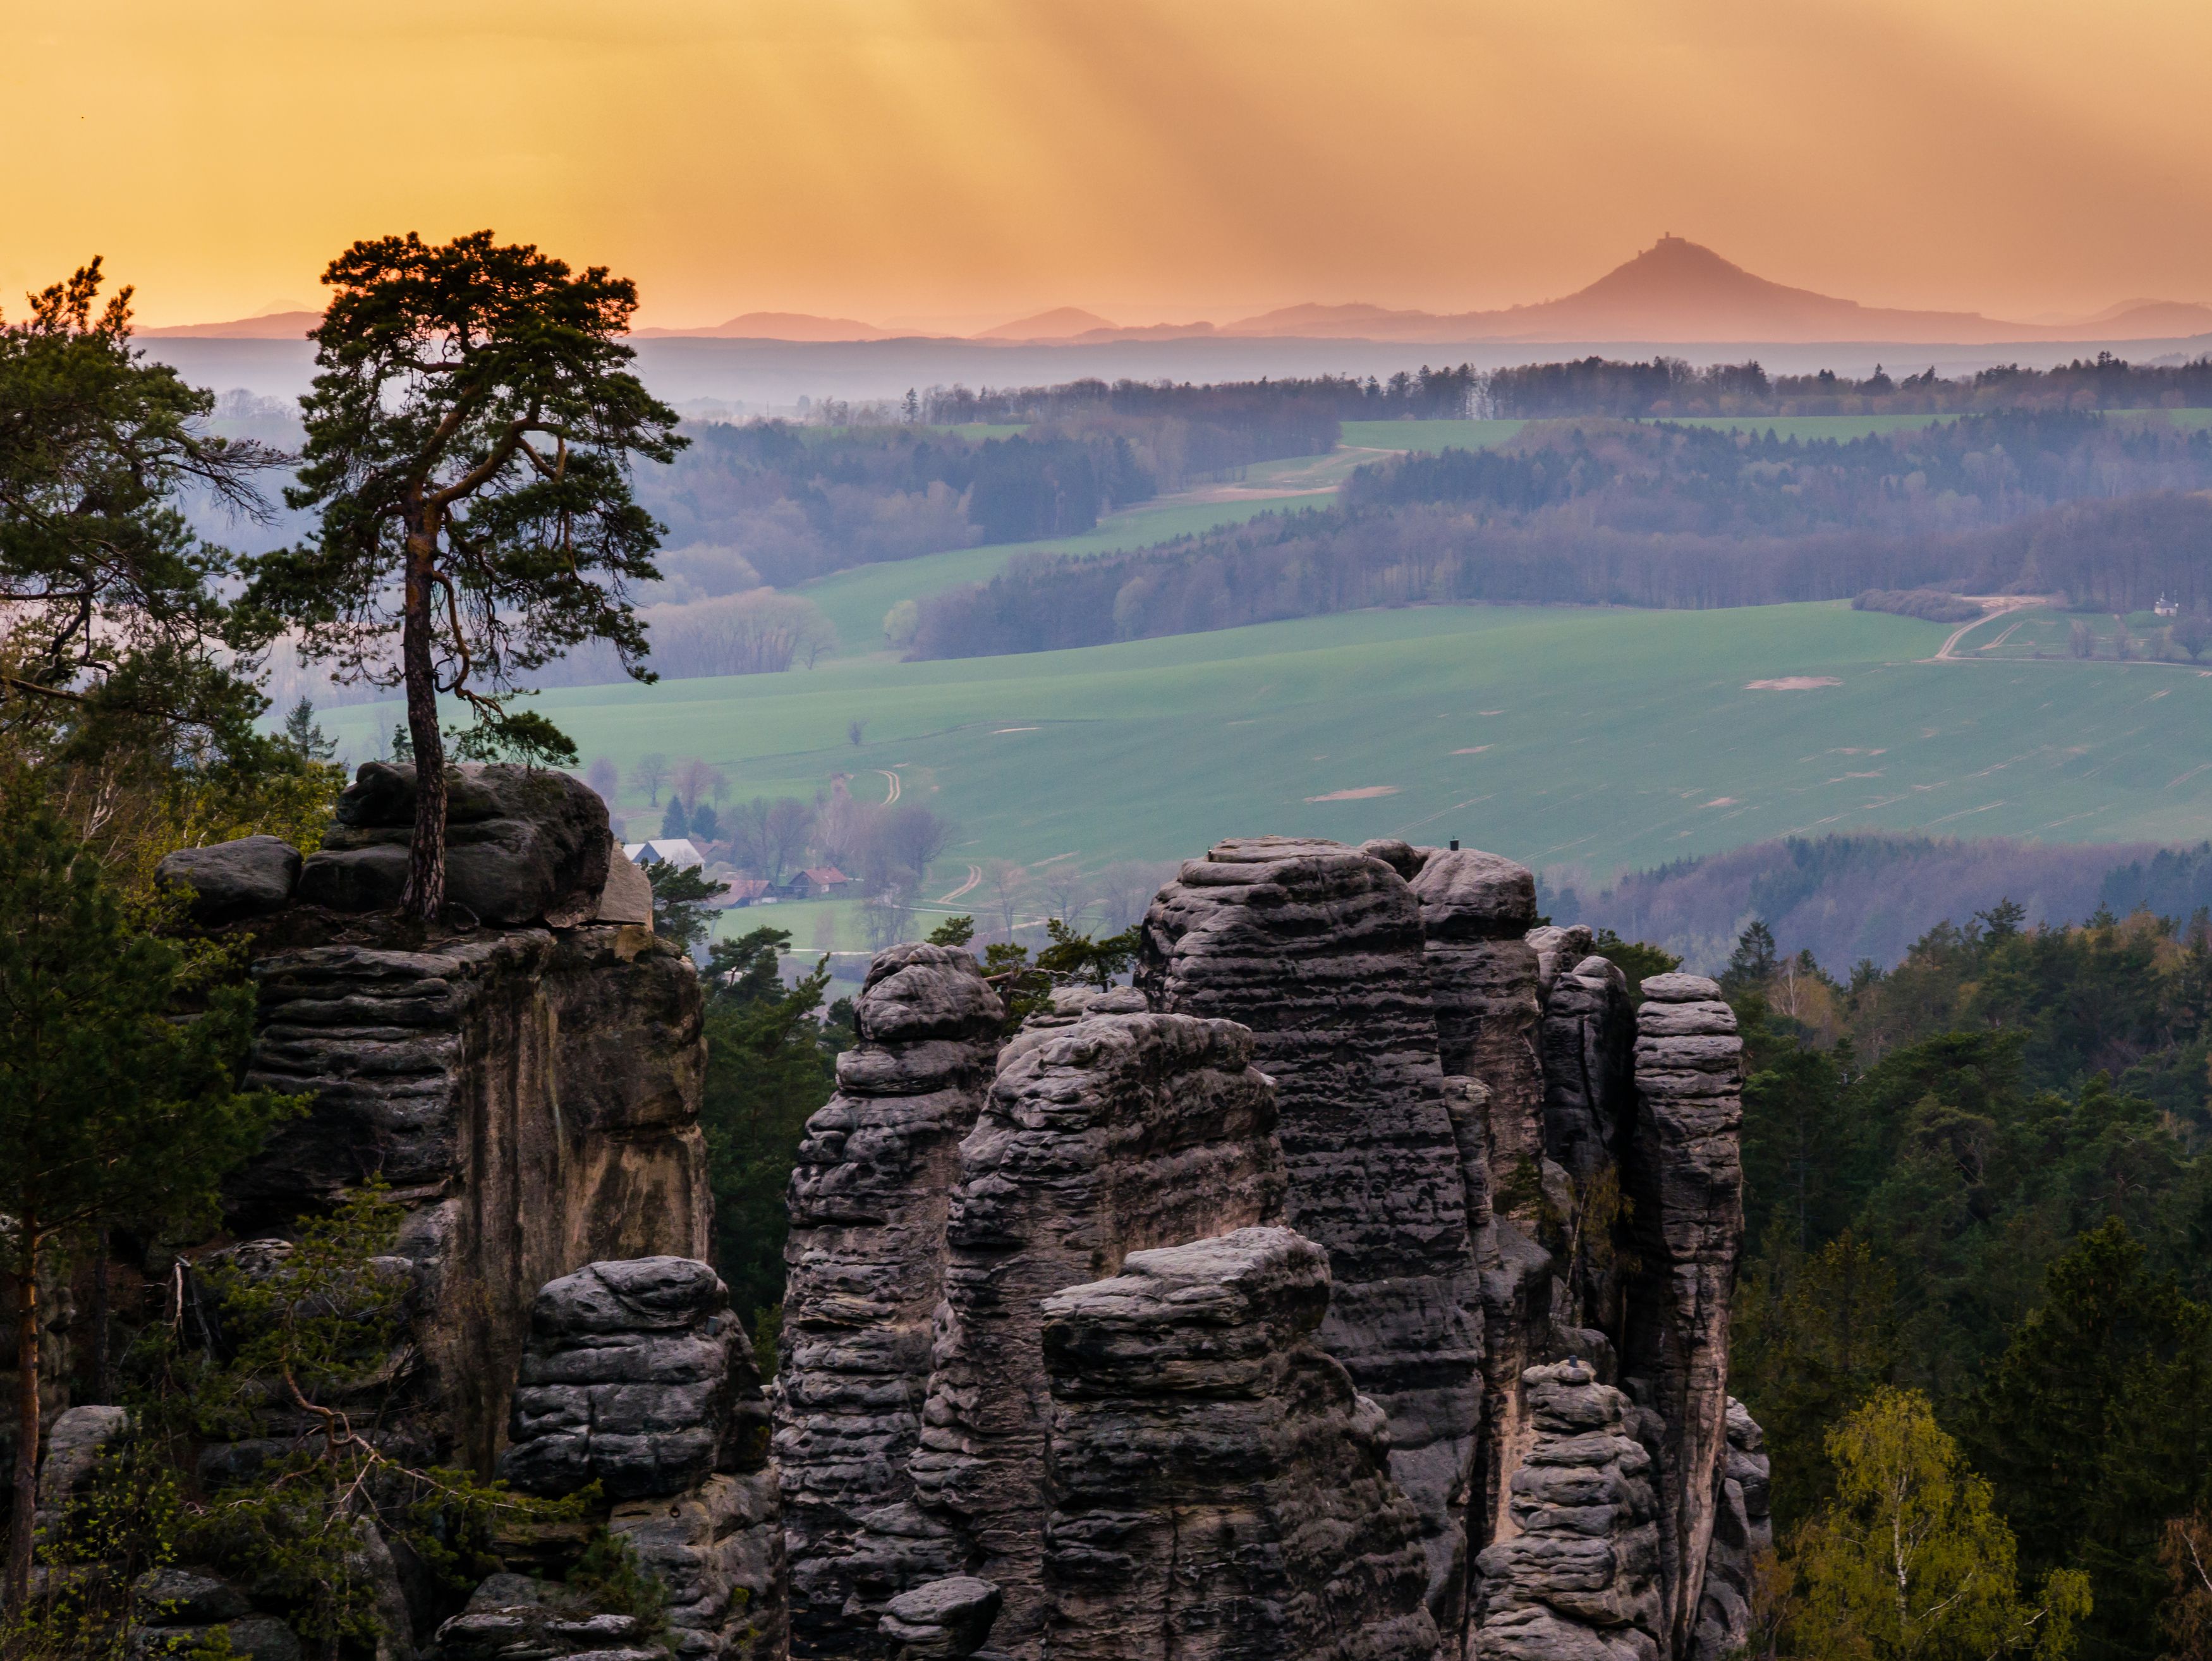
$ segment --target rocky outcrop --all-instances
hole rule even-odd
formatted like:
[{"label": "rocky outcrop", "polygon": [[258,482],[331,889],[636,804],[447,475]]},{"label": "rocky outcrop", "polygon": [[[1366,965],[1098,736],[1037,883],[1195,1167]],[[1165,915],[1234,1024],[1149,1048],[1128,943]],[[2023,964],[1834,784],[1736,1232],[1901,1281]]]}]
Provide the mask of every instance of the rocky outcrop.
[{"label": "rocky outcrop", "polygon": [[696,1110],[704,1052],[700,988],[690,961],[642,928],[593,926],[568,930],[472,931],[409,949],[366,941],[276,949],[253,964],[261,1005],[248,1085],[309,1097],[309,1114],[284,1126],[226,1189],[227,1209],[236,1232],[275,1232],[330,1206],[347,1188],[380,1175],[408,1212],[398,1250],[419,1267],[420,1342],[436,1374],[458,1457],[487,1469],[498,1441],[532,1302],[543,1284],[597,1258],[706,1255],[710,1214]]},{"label": "rocky outcrop", "polygon": [[[879,1615],[888,1599],[918,1574],[951,1569],[944,1533],[913,1514],[908,1463],[918,1445],[930,1366],[931,1322],[944,1290],[945,1220],[959,1170],[959,1144],[975,1125],[994,1071],[1006,1011],[968,953],[954,948],[909,944],[877,957],[854,1007],[859,1043],[838,1058],[838,1092],[809,1120],[790,1186],[785,1309],[775,1441],[792,1557],[792,1642],[798,1655],[860,1652],[878,1648]],[[909,1521],[903,1530],[884,1515],[903,1506]]]},{"label": "rocky outcrop", "polygon": [[1544,1070],[1540,1051],[1540,1006],[1537,954],[1525,937],[1536,921],[1534,876],[1527,868],[1479,849],[1431,851],[1411,884],[1420,906],[1429,988],[1435,1008],[1440,1061],[1445,1074],[1477,1077],[1488,1089],[1492,1195],[1516,1196],[1499,1209],[1525,1226],[1534,1225],[1536,1189],[1529,1178],[1543,1152]]},{"label": "rocky outcrop", "polygon": [[1201,1656],[1214,1661],[1316,1661],[1329,1657],[1425,1661],[1439,1641],[1424,1599],[1427,1577],[1419,1517],[1389,1476],[1387,1431],[1380,1409],[1355,1392],[1349,1373],[1313,1342],[1329,1299],[1328,1255],[1287,1228],[1247,1228],[1196,1244],[1131,1255],[1117,1277],[1066,1290],[1045,1300],[1044,1353],[1052,1389],[1046,1576],[1051,1600],[1049,1654],[1070,1661],[1126,1661],[1139,1655]]},{"label": "rocky outcrop", "polygon": [[1481,1302],[1460,1149],[1445,1098],[1419,899],[1403,873],[1423,871],[1421,853],[1397,843],[1364,851],[1323,842],[1267,837],[1221,843],[1161,891],[1144,921],[1137,983],[1159,1009],[1237,1021],[1251,1029],[1255,1062],[1277,1080],[1280,1140],[1290,1181],[1285,1220],[1328,1251],[1334,1287],[1321,1342],[1389,1418],[1393,1475],[1421,1515],[1432,1603],[1446,1626],[1455,1625],[1465,1572],[1465,1512],[1480,1410]]},{"label": "rocky outcrop", "polygon": [[1727,1447],[1729,1314],[1743,1228],[1740,1134],[1742,1048],[1732,1013],[1712,980],[1681,973],[1645,978],[1633,1055],[1638,1118],[1624,1160],[1624,1183],[1631,1200],[1639,1272],[1628,1296],[1623,1363],[1632,1389],[1662,1421],[1661,1538],[1666,1601],[1662,1651],[1670,1656],[1687,1653],[1702,1596]]},{"label": "rocky outcrop", "polygon": [[1048,1393],[1041,1339],[1042,1301],[1062,1288],[1116,1272],[1127,1253],[1277,1219],[1282,1212],[1285,1181],[1271,1083],[1252,1063],[1252,1035],[1226,1021],[1135,1013],[1097,1014],[1021,1032],[1007,1044],[980,1119],[961,1149],[961,1174],[948,1209],[945,1281],[920,1447],[909,1466],[923,1511],[951,1525],[970,1568],[999,1586],[1006,1599],[993,1643],[1016,1656],[1038,1655],[1043,1618],[1044,1463]]},{"label": "rocky outcrop", "polygon": [[301,855],[289,845],[274,836],[257,835],[209,846],[179,849],[163,857],[155,868],[161,884],[187,890],[191,919],[203,925],[221,925],[272,914],[289,903],[302,868]]},{"label": "rocky outcrop", "polygon": [[1707,1564],[1703,1597],[1691,1651],[1693,1661],[1723,1661],[1743,1652],[1753,1629],[1761,1561],[1775,1550],[1771,1508],[1771,1469],[1761,1429],[1741,1402],[1731,1397],[1727,1403],[1725,1473]]},{"label": "rocky outcrop", "polygon": [[[544,921],[561,927],[591,917],[614,857],[605,803],[584,784],[565,772],[502,764],[465,764],[448,770],[447,900],[477,923],[509,927]],[[416,781],[412,764],[365,764],[339,799],[321,850],[307,858],[298,873],[297,897],[301,903],[345,913],[389,910],[397,906],[404,885],[416,808]]]},{"label": "rocky outcrop", "polygon": [[987,1640],[1004,1601],[1001,1594],[993,1583],[973,1576],[953,1576],[927,1584],[893,1598],[881,1623],[881,1634],[895,1647],[899,1661],[936,1661],[936,1658],[962,1658],[975,1654]]},{"label": "rocky outcrop", "polygon": [[675,1256],[596,1262],[544,1287],[538,1298],[513,1409],[512,1439],[498,1473],[521,1491],[555,1498],[594,1485],[616,1502],[606,1524],[671,1592],[672,1648],[679,1658],[769,1657],[782,1653],[784,1542],[774,1474],[768,1463],[767,1410],[750,1346],[730,1310],[726,1288],[705,1262]]},{"label": "rocky outcrop", "polygon": [[1645,1447],[1628,1433],[1627,1415],[1634,1411],[1620,1391],[1599,1383],[1586,1362],[1572,1360],[1529,1368],[1524,1377],[1532,1435],[1513,1475],[1504,1534],[1481,1554],[1482,1595],[1476,1655],[1514,1661],[1652,1661],[1665,1652],[1653,1462]]},{"label": "rocky outcrop", "polygon": [[713,1471],[759,1467],[765,1453],[766,1413],[749,1342],[730,1311],[727,1290],[703,1261],[658,1256],[592,1263],[542,1288],[532,1311],[530,1338],[513,1398],[509,1446],[499,1462],[498,1475],[524,1492],[560,1496],[595,1482],[617,1500],[674,1494],[696,1485]]}]

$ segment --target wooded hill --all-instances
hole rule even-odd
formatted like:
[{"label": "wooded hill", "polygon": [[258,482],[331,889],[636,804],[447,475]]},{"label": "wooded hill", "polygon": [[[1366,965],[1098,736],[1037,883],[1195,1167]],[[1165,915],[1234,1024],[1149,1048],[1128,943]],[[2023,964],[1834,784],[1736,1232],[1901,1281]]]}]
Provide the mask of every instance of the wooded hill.
[{"label": "wooded hill", "polygon": [[2212,434],[2100,416],[2006,412],[1841,441],[1674,426],[1592,422],[1535,423],[1500,449],[1405,457],[1356,472],[1336,509],[1279,515],[1149,550],[1100,557],[1020,559],[988,583],[946,593],[922,604],[914,655],[950,657],[1057,648],[1211,629],[1381,605],[1457,602],[1711,607],[1854,597],[1870,588],[2065,593],[2073,603],[2122,611],[2148,608],[2161,596],[2194,611],[2212,603]]}]

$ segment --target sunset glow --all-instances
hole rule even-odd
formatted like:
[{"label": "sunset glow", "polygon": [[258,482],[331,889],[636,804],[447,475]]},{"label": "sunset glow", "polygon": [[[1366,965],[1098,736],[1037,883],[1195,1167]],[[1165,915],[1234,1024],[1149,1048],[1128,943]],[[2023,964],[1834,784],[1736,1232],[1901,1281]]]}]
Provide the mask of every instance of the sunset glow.
[{"label": "sunset glow", "polygon": [[565,0],[389,0],[380,6],[91,0],[18,18],[1,67],[0,312],[95,251],[138,289],[145,323],[183,323],[313,301],[323,261],[354,237],[412,228],[438,238],[483,225],[635,277],[647,325],[704,325],[748,309],[785,309],[963,331],[1050,305],[1085,305],[1123,322],[1230,317],[1307,299],[1465,310],[1564,294],[1672,230],[1771,277],[1881,305],[1968,308],[2014,317],[2091,310],[2132,296],[2212,297],[2212,126],[2203,113],[2212,8],[2179,0],[2089,7],[2040,0],[1754,4],[1747,0],[1568,0],[1540,6],[1418,0],[665,0],[618,7]]}]

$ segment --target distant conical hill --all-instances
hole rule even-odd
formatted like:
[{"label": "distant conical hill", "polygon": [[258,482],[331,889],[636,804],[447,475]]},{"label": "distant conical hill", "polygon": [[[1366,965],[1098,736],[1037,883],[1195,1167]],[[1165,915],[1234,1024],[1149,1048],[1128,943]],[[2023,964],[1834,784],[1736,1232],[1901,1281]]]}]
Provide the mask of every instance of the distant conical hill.
[{"label": "distant conical hill", "polygon": [[1582,343],[1873,342],[1978,344],[2043,339],[2165,338],[2212,327],[2212,310],[2183,302],[2134,302],[2112,317],[2072,326],[2037,326],[1991,319],[1978,313],[1877,307],[1770,281],[1686,239],[1668,235],[1586,287],[1562,298],[1498,310],[1444,315],[1361,305],[1291,307],[1226,326],[1224,334],[1435,342],[1547,341]]}]

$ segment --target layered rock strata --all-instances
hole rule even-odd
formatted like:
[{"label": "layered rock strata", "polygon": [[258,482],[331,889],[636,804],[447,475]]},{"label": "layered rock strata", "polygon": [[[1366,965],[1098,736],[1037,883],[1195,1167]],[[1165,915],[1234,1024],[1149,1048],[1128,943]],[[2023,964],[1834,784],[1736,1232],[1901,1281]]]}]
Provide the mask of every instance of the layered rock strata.
[{"label": "layered rock strata", "polygon": [[1328,1250],[1334,1287],[1321,1341],[1389,1418],[1393,1475],[1420,1513],[1432,1604],[1446,1626],[1455,1625],[1465,1573],[1465,1510],[1480,1412],[1481,1302],[1460,1149],[1445,1098],[1419,899],[1405,875],[1422,870],[1422,854],[1399,843],[1365,851],[1329,843],[1267,837],[1221,843],[1161,891],[1144,921],[1136,983],[1158,1009],[1238,1021],[1251,1029],[1255,1061],[1277,1080],[1280,1140],[1290,1182],[1285,1220]]},{"label": "layered rock strata", "polygon": [[689,960],[642,928],[599,925],[568,930],[477,931],[410,949],[363,943],[307,946],[272,952],[253,964],[261,1006],[247,1084],[309,1097],[308,1115],[282,1128],[227,1189],[227,1210],[238,1232],[273,1232],[329,1206],[347,1189],[380,1176],[408,1213],[398,1250],[419,1266],[420,1342],[435,1372],[459,1457],[482,1469],[490,1464],[537,1288],[592,1259],[659,1255],[704,1257],[711,1216],[697,1108],[704,1051],[701,991]]},{"label": "layered rock strata", "polygon": [[1759,1560],[1775,1549],[1771,1508],[1771,1467],[1761,1429],[1743,1404],[1731,1396],[1727,1404],[1725,1474],[1717,1514],[1700,1608],[1691,1650],[1694,1661],[1720,1661],[1743,1653],[1752,1632]]},{"label": "layered rock strata", "polygon": [[944,1533],[912,1513],[903,1530],[889,1513],[912,1503],[908,1463],[918,1445],[930,1366],[931,1322],[944,1290],[945,1221],[959,1168],[959,1144],[975,1125],[995,1069],[1005,1007],[965,951],[912,944],[892,948],[875,958],[854,1007],[859,1043],[838,1058],[838,1092],[809,1120],[789,1189],[786,1298],[775,1439],[792,1555],[792,1640],[796,1654],[845,1653],[877,1647],[879,1610],[917,1573],[952,1567]]},{"label": "layered rock strata", "polygon": [[1600,1383],[1586,1362],[1571,1360],[1529,1368],[1524,1377],[1532,1435],[1511,1480],[1504,1534],[1481,1554],[1482,1592],[1477,1654],[1511,1661],[1655,1661],[1664,1651],[1657,1514],[1652,1457],[1628,1432],[1632,1409],[1621,1391]]},{"label": "layered rock strata", "polygon": [[1514,1196],[1501,1210],[1527,1226],[1534,1220],[1534,1185],[1528,1180],[1544,1152],[1545,1074],[1541,1054],[1538,954],[1525,937],[1537,922],[1534,879],[1528,869],[1480,850],[1431,851],[1411,883],[1420,906],[1429,987],[1435,1010],[1440,1062],[1445,1073],[1478,1077],[1488,1089],[1492,1195]]},{"label": "layered rock strata", "polygon": [[1043,1476],[1048,1394],[1041,1340],[1042,1304],[1054,1292],[1117,1271],[1128,1253],[1279,1218],[1285,1182],[1271,1081],[1252,1064],[1252,1035],[1230,1022],[1150,1013],[1106,1013],[1023,1031],[1007,1044],[980,1119],[961,1149],[961,1173],[946,1219],[947,1263],[920,1447],[909,1465],[921,1506],[952,1526],[969,1568],[998,1585],[1005,1600],[993,1645],[1018,1657],[1039,1655],[1043,1622]]},{"label": "layered rock strata", "polygon": [[1712,980],[1686,974],[1665,974],[1644,979],[1633,1056],[1638,1122],[1624,1157],[1623,1182],[1631,1200],[1638,1273],[1626,1300],[1623,1363],[1631,1387],[1662,1421],[1661,1536],[1666,1601],[1662,1651],[1670,1656],[1687,1653],[1702,1593],[1727,1449],[1729,1315],[1743,1229],[1741,1143],[1742,1048],[1734,1016]]},{"label": "layered rock strata", "polygon": [[1418,1516],[1389,1475],[1387,1431],[1380,1409],[1356,1393],[1348,1372],[1314,1342],[1329,1299],[1328,1255],[1287,1228],[1247,1228],[1196,1244],[1131,1255],[1117,1277],[1066,1290],[1045,1300],[1044,1354],[1053,1394],[1045,1573],[1051,1602],[1048,1652],[1059,1661],[1119,1661],[1154,1654],[1218,1661],[1427,1661],[1439,1641],[1425,1600],[1427,1573]]},{"label": "layered rock strata", "polygon": [[595,1484],[615,1502],[607,1525],[670,1591],[671,1647],[678,1658],[772,1657],[782,1653],[784,1539],[774,1469],[768,1463],[767,1409],[748,1340],[731,1312],[726,1288],[704,1262],[660,1256],[595,1263],[545,1286],[537,1299],[500,1475],[525,1492],[559,1498]]}]

